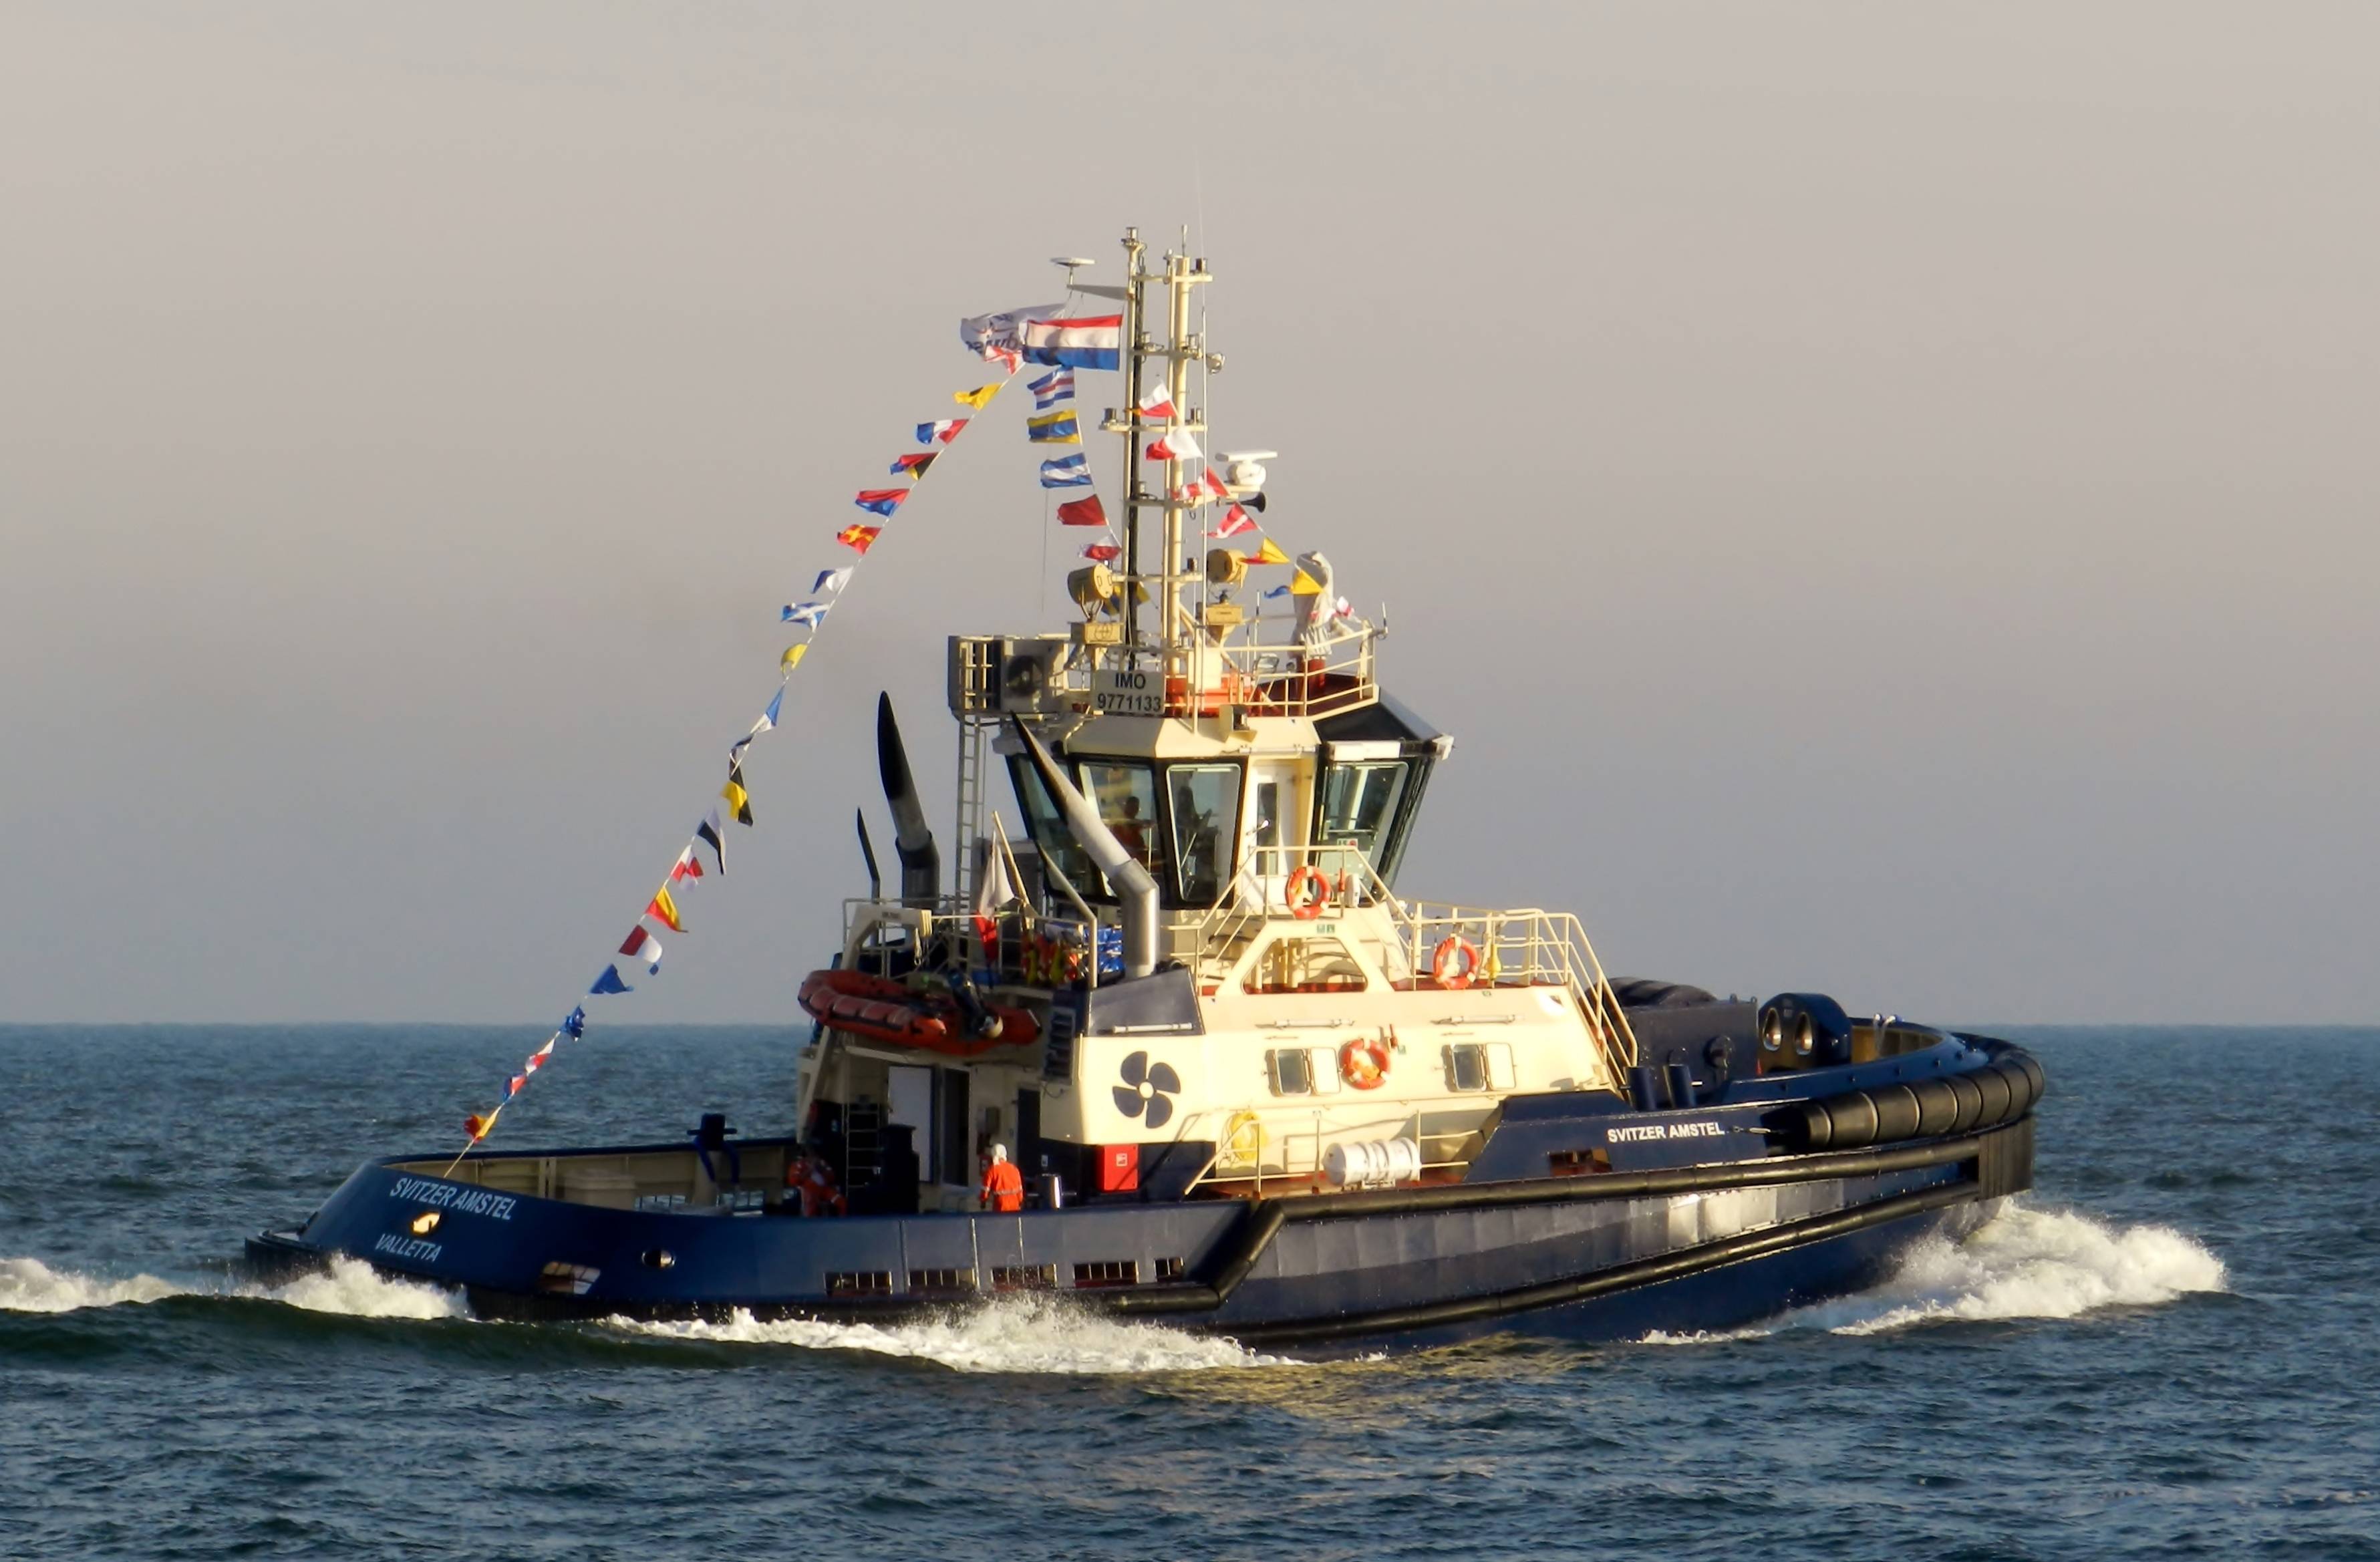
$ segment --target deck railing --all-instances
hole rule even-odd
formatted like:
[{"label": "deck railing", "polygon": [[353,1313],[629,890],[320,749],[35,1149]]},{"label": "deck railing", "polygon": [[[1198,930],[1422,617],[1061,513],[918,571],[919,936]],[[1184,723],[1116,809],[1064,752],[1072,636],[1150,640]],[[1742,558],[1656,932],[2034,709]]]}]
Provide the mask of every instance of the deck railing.
[{"label": "deck railing", "polygon": [[[1327,919],[1336,911],[1377,906],[1388,911],[1396,938],[1378,952],[1390,978],[1402,986],[1560,986],[1571,990],[1618,1084],[1637,1060],[1636,1040],[1583,926],[1574,914],[1533,908],[1492,909],[1400,899],[1391,891],[1359,845],[1350,842],[1309,848],[1265,847],[1251,851],[1217,907],[1179,915],[1171,926],[1177,957],[1199,962],[1206,979],[1220,980],[1261,927],[1272,922]],[[1298,918],[1289,901],[1318,895],[1310,919]],[[1447,950],[1451,967],[1441,981],[1439,951]]]},{"label": "deck railing", "polygon": [[[1185,1188],[1185,1193],[1202,1186],[1247,1183],[1261,1196],[1267,1176],[1276,1181],[1319,1179],[1324,1175],[1328,1148],[1331,1144],[1393,1139],[1415,1143],[1423,1171],[1462,1170],[1469,1166],[1468,1156],[1458,1154],[1480,1132],[1476,1124],[1451,1130],[1423,1130],[1418,1111],[1377,1113],[1356,1120],[1320,1107],[1308,1111],[1309,1125],[1287,1132],[1279,1128],[1278,1109],[1269,1128],[1252,1104],[1195,1112],[1185,1120],[1181,1137],[1195,1142],[1212,1131],[1217,1147]],[[1269,1167],[1266,1157],[1278,1149],[1278,1162]],[[1302,1160],[1296,1153],[1301,1145],[1307,1151]]]}]

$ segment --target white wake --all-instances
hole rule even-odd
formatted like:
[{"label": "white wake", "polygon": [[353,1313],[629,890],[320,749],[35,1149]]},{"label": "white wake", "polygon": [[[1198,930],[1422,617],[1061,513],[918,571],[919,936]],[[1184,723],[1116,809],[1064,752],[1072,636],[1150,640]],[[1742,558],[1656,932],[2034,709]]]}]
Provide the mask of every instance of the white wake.
[{"label": "white wake", "polygon": [[2162,1305],[2187,1294],[2228,1290],[2227,1267],[2211,1251],[2186,1235],[2158,1224],[2115,1227],[2077,1212],[2032,1208],[2011,1199],[1993,1219],[1961,1241],[1928,1236],[1910,1251],[1892,1277],[1867,1291],[1793,1311],[1760,1325],[1718,1334],[1652,1334],[1645,1344],[1683,1344],[1756,1338],[1793,1329],[1821,1329],[1846,1336],[1870,1335],[1936,1323],[2071,1318],[2109,1308]]},{"label": "white wake", "polygon": [[1043,1298],[1005,1298],[925,1319],[888,1326],[791,1320],[761,1322],[740,1311],[725,1323],[638,1321],[614,1316],[605,1326],[625,1333],[685,1339],[856,1351],[926,1360],[966,1373],[1118,1374],[1250,1368],[1293,1364],[1287,1359],[1254,1353],[1220,1338],[1196,1336],[1153,1324],[1120,1322]]},{"label": "white wake", "polygon": [[185,1293],[185,1288],[143,1273],[123,1280],[106,1280],[67,1271],[55,1270],[36,1258],[0,1258],[0,1312],[55,1314],[130,1303],[147,1303]]},{"label": "white wake", "polygon": [[361,1317],[425,1320],[466,1316],[460,1297],[434,1287],[384,1277],[358,1260],[334,1257],[326,1272],[307,1275],[278,1286],[181,1284],[146,1274],[115,1280],[56,1268],[32,1258],[0,1258],[0,1312],[55,1314],[130,1304],[146,1304],[178,1296],[205,1296],[270,1301],[313,1312]]}]

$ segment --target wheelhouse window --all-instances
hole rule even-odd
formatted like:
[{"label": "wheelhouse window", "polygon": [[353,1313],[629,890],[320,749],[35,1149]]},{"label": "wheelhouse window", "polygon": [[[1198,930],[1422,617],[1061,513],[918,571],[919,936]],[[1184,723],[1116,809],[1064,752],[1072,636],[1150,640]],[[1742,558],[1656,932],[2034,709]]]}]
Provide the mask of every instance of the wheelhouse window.
[{"label": "wheelhouse window", "polygon": [[1232,848],[1236,838],[1242,772],[1237,764],[1177,764],[1169,768],[1167,778],[1171,797],[1173,852],[1181,902],[1193,906],[1211,906],[1219,899],[1234,871]]},{"label": "wheelhouse window", "polygon": [[1014,789],[1028,829],[1045,865],[1062,876],[1086,898],[1103,894],[1103,878],[1086,853],[1068,831],[1063,817],[1029,759],[1018,757],[1010,761]]},{"label": "wheelhouse window", "polygon": [[1390,760],[1333,763],[1325,769],[1318,839],[1324,842],[1349,842],[1360,849],[1376,872],[1386,878],[1393,871],[1393,862],[1387,860],[1410,767],[1406,760]]},{"label": "wheelhouse window", "polygon": [[1160,884],[1165,883],[1164,849],[1152,767],[1147,762],[1086,759],[1079,764],[1083,788],[1102,820],[1126,852],[1142,864]]}]

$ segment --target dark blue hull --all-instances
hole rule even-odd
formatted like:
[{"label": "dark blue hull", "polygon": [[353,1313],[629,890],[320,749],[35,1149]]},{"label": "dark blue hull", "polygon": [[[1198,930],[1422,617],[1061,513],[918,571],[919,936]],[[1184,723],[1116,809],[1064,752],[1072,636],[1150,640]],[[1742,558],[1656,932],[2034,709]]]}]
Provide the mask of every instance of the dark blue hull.
[{"label": "dark blue hull", "polygon": [[1016,1214],[930,1214],[827,1219],[609,1208],[478,1188],[377,1163],[359,1169],[301,1230],[253,1240],[250,1256],[264,1267],[314,1265],[349,1255],[389,1274],[463,1290],[481,1315],[531,1318],[757,1315],[887,1323],[1014,1291],[1056,1291],[1089,1308],[1308,1352],[1432,1343],[1509,1330],[1589,1339],[1730,1327],[1872,1283],[1909,1244],[1942,1226],[1973,1223],[1985,1205],[2030,1183],[2031,1118],[1974,1133],[1851,1153],[1801,1155],[1612,1174],[1364,1193],[1114,1205]]}]

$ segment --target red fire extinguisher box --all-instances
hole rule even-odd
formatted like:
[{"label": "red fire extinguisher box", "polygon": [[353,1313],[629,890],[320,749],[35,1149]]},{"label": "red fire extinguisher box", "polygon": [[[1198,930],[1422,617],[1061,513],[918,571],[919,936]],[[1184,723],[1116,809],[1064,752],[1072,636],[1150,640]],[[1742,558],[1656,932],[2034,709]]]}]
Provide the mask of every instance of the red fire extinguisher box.
[{"label": "red fire extinguisher box", "polygon": [[1139,1182],[1139,1149],[1138,1145],[1102,1145],[1100,1152],[1099,1186],[1101,1193],[1136,1192]]}]

